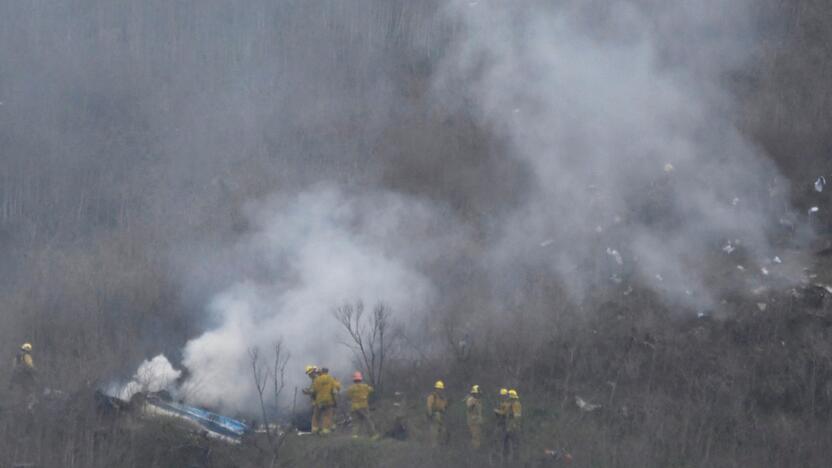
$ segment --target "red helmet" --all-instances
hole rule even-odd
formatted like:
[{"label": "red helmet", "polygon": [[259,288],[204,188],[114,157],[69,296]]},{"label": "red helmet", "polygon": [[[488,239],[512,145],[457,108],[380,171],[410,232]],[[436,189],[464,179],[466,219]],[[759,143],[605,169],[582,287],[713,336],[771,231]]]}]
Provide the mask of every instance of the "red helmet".
[{"label": "red helmet", "polygon": [[363,381],[363,377],[361,372],[357,371],[353,374],[353,380],[354,382],[358,382]]}]

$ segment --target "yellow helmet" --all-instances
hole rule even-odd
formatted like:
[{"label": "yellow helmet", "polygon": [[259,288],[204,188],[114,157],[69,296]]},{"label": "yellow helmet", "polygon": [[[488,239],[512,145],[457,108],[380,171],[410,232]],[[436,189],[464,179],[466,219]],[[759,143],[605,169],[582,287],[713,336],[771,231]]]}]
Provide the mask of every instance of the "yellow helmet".
[{"label": "yellow helmet", "polygon": [[471,388],[470,393],[473,394],[479,394],[480,392],[479,386],[477,385],[473,385]]},{"label": "yellow helmet", "polygon": [[29,342],[22,344],[20,349],[28,352],[32,351],[32,347],[31,343],[27,343]]},{"label": "yellow helmet", "polygon": [[512,389],[508,391],[508,395],[510,399],[519,399],[519,397],[517,391],[514,389]]},{"label": "yellow helmet", "polygon": [[435,389],[444,389],[445,387],[445,385],[443,381],[439,380],[438,382],[437,380],[434,386]]},{"label": "yellow helmet", "polygon": [[317,367],[313,365],[307,365],[305,368],[305,373],[308,375],[310,375],[316,371],[317,371]]},{"label": "yellow helmet", "polygon": [[499,393],[500,396],[507,396],[509,393],[509,391],[505,388],[500,388]]}]

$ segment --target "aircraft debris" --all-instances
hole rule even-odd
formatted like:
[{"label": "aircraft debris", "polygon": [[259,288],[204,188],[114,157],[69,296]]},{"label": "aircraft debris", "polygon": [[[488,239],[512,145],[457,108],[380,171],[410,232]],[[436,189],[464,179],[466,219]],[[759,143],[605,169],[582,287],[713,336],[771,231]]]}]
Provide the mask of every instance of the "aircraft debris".
[{"label": "aircraft debris", "polygon": [[822,192],[826,184],[826,180],[824,176],[820,176],[814,183],[814,187],[817,192]]},{"label": "aircraft debris", "polygon": [[779,256],[775,256],[772,261],[777,264],[781,264],[783,263]]},{"label": "aircraft debris", "polygon": [[745,271],[745,267],[741,265],[737,265],[737,269],[741,271]]},{"label": "aircraft debris", "polygon": [[575,398],[576,405],[578,406],[581,411],[590,412],[594,411],[602,407],[598,404],[593,404],[584,400],[579,396],[576,395]]},{"label": "aircraft debris", "polygon": [[819,211],[819,207],[815,206],[812,206],[808,211],[809,214],[818,213]]},{"label": "aircraft debris", "polygon": [[823,289],[827,292],[831,294],[832,294],[832,286],[820,283],[815,283],[814,286]]},{"label": "aircraft debris", "polygon": [[736,206],[740,203],[740,199],[738,197],[734,197],[736,198],[733,198],[732,203],[731,201],[732,206]]},{"label": "aircraft debris", "polygon": [[609,248],[609,246],[606,250],[607,254],[613,257],[618,265],[623,265],[623,259],[619,252],[615,249]]},{"label": "aircraft debris", "polygon": [[547,239],[540,243],[540,246],[542,247],[546,247],[551,244],[555,241],[552,239]]},{"label": "aircraft debris", "polygon": [[675,169],[675,167],[670,163],[666,163],[663,169],[665,173],[672,173]]},{"label": "aircraft debris", "polygon": [[725,253],[729,254],[733,253],[736,249],[732,244],[730,241],[729,243],[725,245],[722,249]]},{"label": "aircraft debris", "polygon": [[766,276],[769,275],[769,270],[767,268],[763,267],[761,269],[761,273]]},{"label": "aircraft debris", "polygon": [[764,312],[767,308],[767,303],[757,303],[757,306],[760,311]]}]

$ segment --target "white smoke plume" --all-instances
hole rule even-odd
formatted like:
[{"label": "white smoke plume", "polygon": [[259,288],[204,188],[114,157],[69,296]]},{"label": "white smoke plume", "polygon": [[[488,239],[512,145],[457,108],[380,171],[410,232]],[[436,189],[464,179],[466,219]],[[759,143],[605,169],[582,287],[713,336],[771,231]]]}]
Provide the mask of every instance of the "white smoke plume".
[{"label": "white smoke plume", "polygon": [[256,346],[266,353],[279,339],[294,357],[289,363],[287,388],[308,384],[301,368],[310,363],[329,367],[337,374],[351,371],[352,355],[338,341],[340,330],[331,312],[338,306],[359,300],[371,306],[379,301],[388,305],[396,317],[417,314],[430,304],[433,294],[432,282],[415,268],[418,246],[405,246],[430,224],[432,215],[425,205],[390,194],[351,195],[333,187],[319,187],[290,198],[276,197],[250,209],[250,217],[256,228],[229,251],[219,255],[217,268],[234,268],[238,274],[237,280],[212,300],[209,307],[215,327],[186,344],[182,363],[191,372],[183,390],[190,402],[231,411],[252,410],[256,401],[248,350]]},{"label": "white smoke plume", "polygon": [[115,386],[109,393],[123,400],[128,401],[137,393],[141,392],[176,391],[176,381],[180,378],[182,372],[174,368],[166,357],[160,354],[149,360],[143,361],[139,366],[130,382],[121,386]]},{"label": "white smoke plume", "polygon": [[[786,191],[775,167],[737,131],[725,79],[753,51],[752,13],[746,2],[632,1],[605,2],[454,2],[446,12],[462,28],[438,78],[435,92],[442,99],[461,94],[457,101],[508,142],[510,156],[526,162],[534,174],[533,196],[503,226],[503,239],[492,252],[492,262],[509,269],[544,263],[563,281],[575,301],[585,297],[591,286],[615,284],[625,275],[629,281],[647,284],[667,300],[699,309],[713,306],[717,293],[709,282],[714,263],[710,260],[724,239],[740,239],[752,258],[761,259],[771,255],[767,234],[771,231],[772,208],[786,205],[781,198]],[[617,253],[612,264],[608,251]]]}]

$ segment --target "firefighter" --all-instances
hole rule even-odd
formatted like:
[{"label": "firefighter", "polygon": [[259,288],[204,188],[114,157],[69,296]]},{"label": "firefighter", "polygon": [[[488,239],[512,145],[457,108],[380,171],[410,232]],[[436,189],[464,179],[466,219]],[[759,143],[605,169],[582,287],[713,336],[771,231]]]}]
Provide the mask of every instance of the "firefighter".
[{"label": "firefighter", "polygon": [[403,392],[397,391],[394,394],[394,401],[393,405],[394,411],[394,418],[392,424],[389,429],[385,432],[385,436],[398,440],[406,440],[408,437],[407,406],[406,396]]},{"label": "firefighter", "polygon": [[496,419],[495,429],[493,434],[494,446],[502,457],[503,447],[506,435],[506,424],[509,402],[509,390],[506,388],[500,388],[498,394],[499,394],[497,406],[493,411]]},{"label": "firefighter", "polygon": [[468,396],[465,400],[467,422],[471,436],[471,447],[474,449],[479,449],[481,445],[482,423],[482,406],[480,390],[478,385],[473,385]]},{"label": "firefighter", "polygon": [[36,371],[32,355],[32,345],[28,342],[21,345],[13,361],[13,370],[10,382],[10,389],[14,391],[20,398],[26,402],[27,408],[31,410],[34,405],[36,378]]},{"label": "firefighter", "polygon": [[340,390],[340,383],[330,375],[327,368],[321,368],[319,373],[315,378],[313,382],[315,405],[318,411],[320,433],[324,435],[331,433],[333,429],[333,421],[336,402],[335,394]]},{"label": "firefighter", "polygon": [[315,399],[314,381],[318,374],[318,370],[317,366],[311,365],[306,365],[305,372],[310,379],[310,385],[302,390],[303,393],[311,398],[312,409],[311,424],[311,432],[317,434],[320,430],[320,413],[319,409],[315,403],[316,397]]},{"label": "firefighter", "polygon": [[430,425],[430,440],[432,445],[436,446],[447,442],[447,433],[444,420],[448,402],[444,395],[444,382],[440,380],[435,383],[434,390],[427,398],[427,414]]},{"label": "firefighter", "polygon": [[522,408],[517,391],[513,389],[508,391],[508,401],[506,415],[506,425],[505,436],[503,442],[503,461],[510,461],[518,462],[520,458],[520,436],[521,428]]},{"label": "firefighter", "polygon": [[363,377],[360,371],[356,371],[353,376],[353,383],[347,391],[347,395],[350,401],[351,405],[350,409],[353,426],[353,437],[357,439],[362,429],[374,439],[378,439],[378,435],[370,416],[368,400],[370,395],[373,391],[373,387],[363,382]]}]

